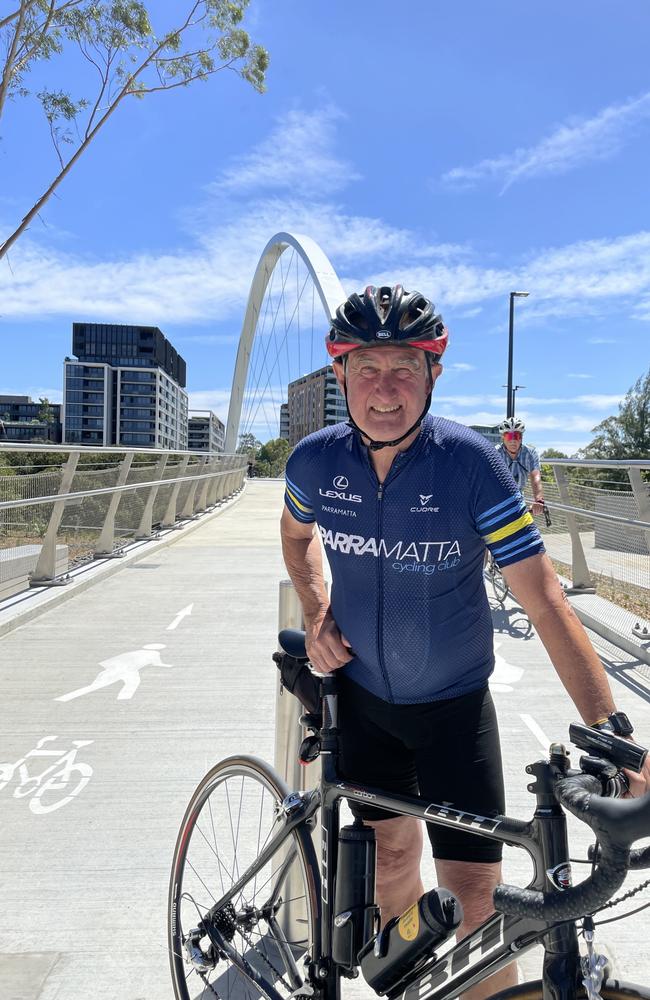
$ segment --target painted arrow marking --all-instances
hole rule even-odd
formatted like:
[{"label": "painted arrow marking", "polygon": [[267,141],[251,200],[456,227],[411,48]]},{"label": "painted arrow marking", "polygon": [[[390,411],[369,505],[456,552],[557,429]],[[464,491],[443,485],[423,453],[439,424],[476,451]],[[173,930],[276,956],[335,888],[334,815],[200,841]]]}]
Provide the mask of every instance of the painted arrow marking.
[{"label": "painted arrow marking", "polygon": [[179,612],[175,617],[171,624],[167,628],[166,630],[175,630],[183,619],[187,616],[189,616],[192,614],[193,604],[190,604]]}]

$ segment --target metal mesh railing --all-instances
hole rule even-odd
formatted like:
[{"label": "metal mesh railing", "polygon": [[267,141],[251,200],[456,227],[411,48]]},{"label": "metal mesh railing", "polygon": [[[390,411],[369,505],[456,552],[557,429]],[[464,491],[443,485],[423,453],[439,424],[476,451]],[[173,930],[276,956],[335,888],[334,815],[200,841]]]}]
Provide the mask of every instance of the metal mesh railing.
[{"label": "metal mesh railing", "polygon": [[45,586],[63,583],[70,570],[92,559],[117,555],[133,540],[149,538],[158,528],[170,528],[214,506],[241,488],[246,472],[246,457],[184,452],[139,452],[135,450],[103,449],[102,454],[88,450],[38,445],[20,446],[1,445],[0,450],[0,602],[30,586]]},{"label": "metal mesh railing", "polygon": [[625,637],[632,632],[641,639],[644,627],[650,627],[650,461],[600,463],[563,460],[544,460],[553,469],[553,480],[544,481],[544,495],[552,516],[552,526],[547,528],[540,517],[537,522],[543,532],[546,548],[560,577],[576,592],[591,593],[611,603],[608,615],[613,629]]}]

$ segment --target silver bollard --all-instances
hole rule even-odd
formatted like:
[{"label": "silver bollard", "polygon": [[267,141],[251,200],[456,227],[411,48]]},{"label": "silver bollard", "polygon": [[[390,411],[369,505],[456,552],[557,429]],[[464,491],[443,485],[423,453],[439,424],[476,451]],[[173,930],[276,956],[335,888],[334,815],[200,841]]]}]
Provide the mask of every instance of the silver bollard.
[{"label": "silver bollard", "polygon": [[[275,768],[288,785],[291,791],[308,789],[315,786],[319,778],[318,760],[307,766],[300,765],[298,758],[300,744],[306,732],[299,722],[303,710],[297,698],[286,691],[280,693],[279,671],[276,683],[275,718],[275,749],[274,762]],[[283,906],[279,914],[283,931],[289,940],[298,941],[304,933],[304,901],[300,899],[303,881],[296,861],[289,872],[284,885],[283,899],[293,901]],[[279,630],[286,628],[303,629],[302,609],[296,592],[290,580],[280,581],[279,598]],[[318,852],[320,829],[318,824],[313,833]]]}]

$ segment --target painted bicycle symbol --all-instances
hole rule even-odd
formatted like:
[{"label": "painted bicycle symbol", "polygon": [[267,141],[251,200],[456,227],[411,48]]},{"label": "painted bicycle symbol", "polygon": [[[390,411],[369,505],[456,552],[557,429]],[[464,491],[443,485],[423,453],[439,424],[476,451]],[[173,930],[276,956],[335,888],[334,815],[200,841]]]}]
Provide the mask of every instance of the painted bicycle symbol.
[{"label": "painted bicycle symbol", "polygon": [[[37,815],[49,813],[70,803],[87,785],[93,772],[91,765],[76,760],[79,748],[93,744],[93,740],[72,740],[72,748],[66,752],[62,749],[45,749],[45,744],[50,744],[58,739],[56,735],[43,737],[25,756],[14,763],[0,763],[0,792],[17,776],[19,783],[12,793],[16,799],[30,797],[29,806],[32,812]],[[28,762],[34,758],[48,758],[54,762],[38,775],[29,775]]]}]

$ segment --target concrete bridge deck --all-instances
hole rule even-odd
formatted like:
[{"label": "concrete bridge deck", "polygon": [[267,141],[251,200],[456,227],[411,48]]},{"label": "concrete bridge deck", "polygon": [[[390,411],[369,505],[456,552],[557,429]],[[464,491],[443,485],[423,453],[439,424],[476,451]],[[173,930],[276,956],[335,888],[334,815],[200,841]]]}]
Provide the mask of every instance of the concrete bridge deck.
[{"label": "concrete bridge deck", "polygon": [[[19,772],[0,791],[1,860],[3,903],[0,913],[0,998],[12,1000],[172,1000],[166,948],[166,902],[169,868],[178,825],[193,787],[212,763],[238,750],[273,760],[275,669],[269,657],[275,645],[279,581],[286,576],[277,539],[283,489],[279,482],[251,481],[239,501],[223,513],[210,516],[190,534],[179,533],[178,541],[133,564],[0,638],[0,676],[4,706],[0,761],[16,763],[35,748],[76,750],[85,787],[64,807],[41,815],[30,810],[28,797],[15,797]],[[523,769],[551,739],[563,739],[575,715],[537,638],[533,636],[520,609],[494,610],[498,665],[493,682],[507,763],[508,814],[526,819],[532,812]],[[618,705],[633,717],[641,734],[650,735],[650,690],[633,660],[594,637],[610,672]],[[650,981],[647,941],[650,922],[646,911],[631,920],[606,926],[602,933],[622,978]],[[525,884],[530,869],[522,852],[509,851],[506,861],[507,880]],[[360,981],[344,986],[347,997],[371,997],[370,989]],[[539,973],[539,956],[534,954],[523,961],[526,974]],[[580,856],[588,838],[572,824],[577,835],[572,856]],[[432,884],[431,865],[426,863],[424,884]]]}]

